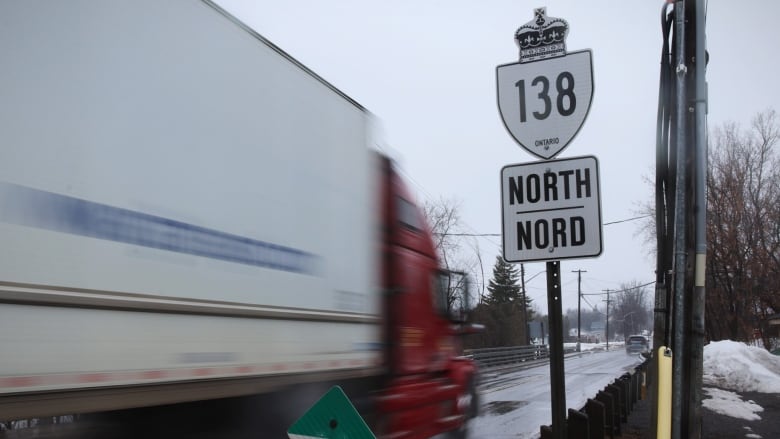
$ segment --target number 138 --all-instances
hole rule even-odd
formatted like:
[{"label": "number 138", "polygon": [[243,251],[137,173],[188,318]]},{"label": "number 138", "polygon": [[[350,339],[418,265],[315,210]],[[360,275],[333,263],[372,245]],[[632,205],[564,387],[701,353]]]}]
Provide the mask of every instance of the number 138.
[{"label": "number 138", "polygon": [[[557,93],[556,100],[556,107],[559,114],[563,116],[569,116],[575,111],[576,105],[576,97],[574,93],[574,79],[572,74],[567,71],[563,71],[556,78],[555,85]],[[545,76],[537,76],[531,83],[532,88],[541,85],[541,89],[538,94],[538,99],[543,101],[543,110],[532,112],[535,119],[542,120],[546,119],[550,115],[552,108],[552,103],[549,94],[549,79]],[[521,80],[514,83],[519,92],[519,100],[520,122],[526,122],[527,118],[525,90],[525,80]]]}]

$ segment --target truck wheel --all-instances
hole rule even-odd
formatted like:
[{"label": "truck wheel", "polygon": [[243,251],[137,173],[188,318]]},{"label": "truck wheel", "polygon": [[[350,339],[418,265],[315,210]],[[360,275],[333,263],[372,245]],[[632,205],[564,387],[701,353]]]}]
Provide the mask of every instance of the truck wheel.
[{"label": "truck wheel", "polygon": [[478,415],[479,406],[479,402],[475,379],[473,376],[469,378],[466,388],[466,392],[460,399],[459,403],[462,401],[469,405],[462,411],[465,413],[466,417],[465,421],[458,430],[453,431],[448,434],[447,437],[453,439],[467,439],[469,436],[468,432],[470,421]]},{"label": "truck wheel", "polygon": [[469,380],[467,387],[470,398],[470,405],[467,411],[467,415],[469,419],[477,417],[479,413],[480,402],[479,397],[477,390],[476,377],[472,376]]}]

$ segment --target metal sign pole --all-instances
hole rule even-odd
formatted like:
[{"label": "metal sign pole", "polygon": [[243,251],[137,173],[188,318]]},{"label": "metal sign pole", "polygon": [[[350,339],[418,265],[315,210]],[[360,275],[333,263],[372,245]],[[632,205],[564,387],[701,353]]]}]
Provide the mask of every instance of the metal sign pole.
[{"label": "metal sign pole", "polygon": [[550,366],[551,388],[552,430],[554,439],[564,439],[566,435],[566,403],[563,348],[563,327],[560,272],[560,261],[548,261],[546,265],[547,279],[547,292],[549,331]]},{"label": "metal sign pole", "polygon": [[687,436],[688,430],[682,426],[688,420],[683,418],[684,402],[684,376],[688,355],[686,351],[689,347],[684,327],[687,313],[685,295],[686,273],[688,261],[687,256],[687,207],[688,147],[687,124],[688,120],[686,48],[685,40],[686,28],[684,0],[677,0],[674,7],[675,19],[674,37],[675,41],[676,85],[675,108],[676,137],[675,145],[677,150],[674,239],[673,329],[673,351],[672,404],[672,439],[680,439]]},{"label": "metal sign pole", "polygon": [[496,68],[497,95],[499,112],[507,130],[520,146],[530,153],[545,160],[539,162],[506,166],[501,170],[502,193],[502,224],[503,258],[509,262],[546,261],[552,418],[552,437],[562,439],[566,437],[566,405],[563,348],[563,321],[560,274],[560,259],[600,256],[602,249],[601,215],[597,158],[591,156],[566,159],[554,159],[577,134],[588,114],[593,96],[593,78],[592,55],[590,50],[567,52],[565,41],[569,30],[568,24],[564,19],[547,16],[545,7],[534,9],[534,19],[520,26],[515,33],[515,42],[520,50],[519,62],[501,65]]}]

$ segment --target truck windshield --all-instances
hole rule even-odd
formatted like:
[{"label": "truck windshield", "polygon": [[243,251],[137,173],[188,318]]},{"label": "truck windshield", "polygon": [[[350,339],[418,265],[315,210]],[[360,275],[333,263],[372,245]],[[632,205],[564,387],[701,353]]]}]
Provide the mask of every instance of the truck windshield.
[{"label": "truck windshield", "polygon": [[402,226],[413,231],[418,232],[423,231],[423,225],[421,222],[418,209],[413,203],[401,197],[397,197],[397,204],[399,220]]}]

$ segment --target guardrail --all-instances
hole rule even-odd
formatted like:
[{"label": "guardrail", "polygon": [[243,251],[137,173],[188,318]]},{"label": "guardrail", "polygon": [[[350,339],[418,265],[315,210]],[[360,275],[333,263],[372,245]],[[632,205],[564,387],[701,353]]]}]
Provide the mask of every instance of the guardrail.
[{"label": "guardrail", "polygon": [[[528,345],[522,346],[488,348],[465,350],[464,354],[472,358],[483,368],[506,367],[541,360],[547,360],[549,357],[549,347],[546,345]],[[576,348],[568,348],[563,351],[567,353],[576,351]]]},{"label": "guardrail", "polygon": [[481,368],[488,368],[511,365],[531,361],[549,358],[549,349],[547,345],[530,345],[528,346],[500,347],[496,348],[487,348],[467,350],[464,353],[472,358],[479,364]]}]

